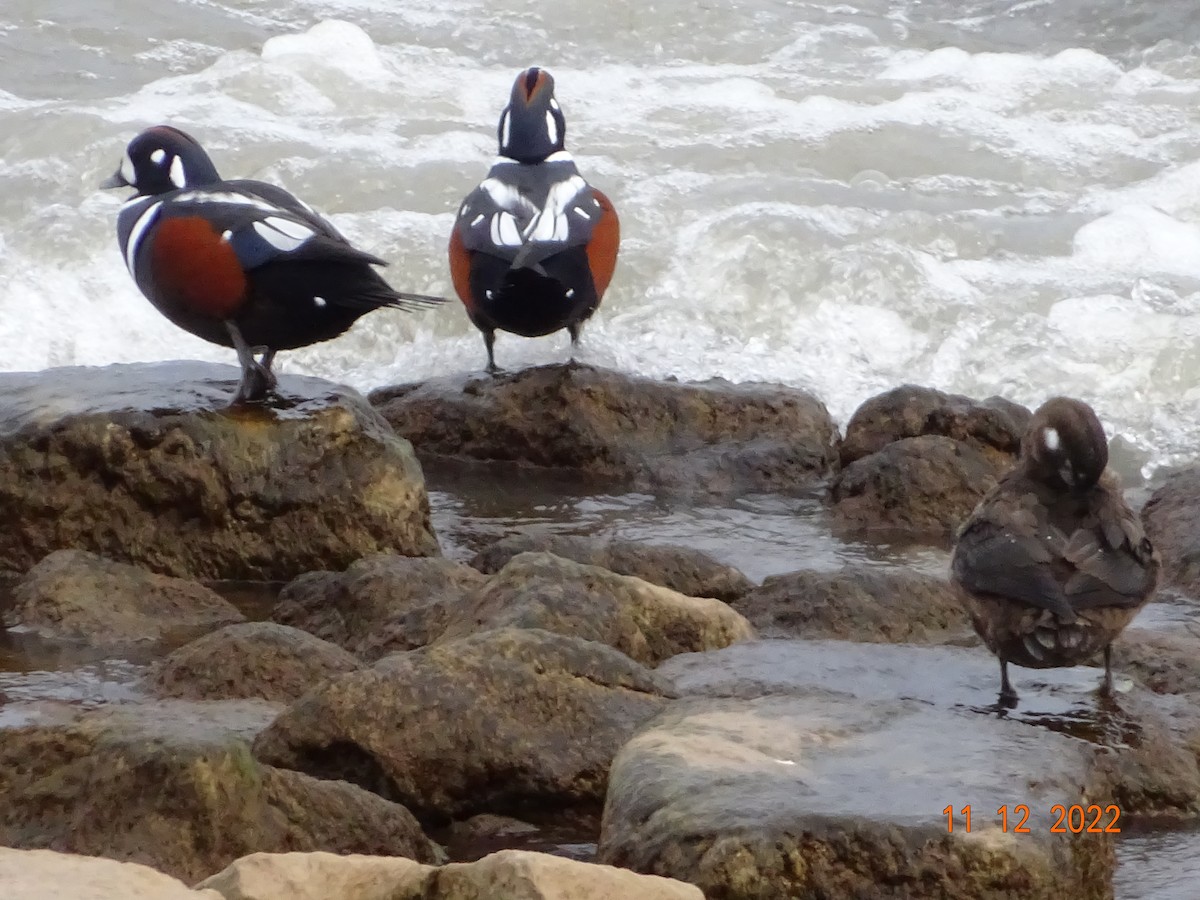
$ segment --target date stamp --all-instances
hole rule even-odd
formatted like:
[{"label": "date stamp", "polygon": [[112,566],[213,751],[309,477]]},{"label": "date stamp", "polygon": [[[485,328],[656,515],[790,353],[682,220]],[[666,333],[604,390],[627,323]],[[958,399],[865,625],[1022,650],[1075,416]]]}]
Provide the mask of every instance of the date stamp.
[{"label": "date stamp", "polygon": [[[1116,804],[1065,805],[1056,803],[1049,810],[1049,833],[1093,833],[1115,834],[1120,833],[1121,810]],[[952,805],[946,806],[941,813],[946,817],[947,833],[953,833],[957,831],[971,833],[973,824],[977,826],[998,825],[1003,833],[1026,834],[1032,833],[1029,823],[1031,816],[1030,808],[1027,804],[1005,805],[998,808],[993,817],[974,810],[969,803],[957,809]]]}]

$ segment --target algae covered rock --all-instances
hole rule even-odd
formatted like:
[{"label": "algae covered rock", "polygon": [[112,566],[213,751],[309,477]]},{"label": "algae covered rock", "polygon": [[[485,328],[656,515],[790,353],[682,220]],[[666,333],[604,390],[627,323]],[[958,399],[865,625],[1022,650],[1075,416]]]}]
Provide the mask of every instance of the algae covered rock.
[{"label": "algae covered rock", "polygon": [[773,385],[735,384],[720,380],[698,383],[662,382],[575,364],[536,367],[499,375],[456,377],[377,390],[370,397],[397,432],[411,440],[423,458],[454,458],[513,463],[568,470],[648,488],[700,493],[812,489],[837,467],[838,432],[824,404],[802,390]]},{"label": "algae covered rock", "polygon": [[136,566],[115,562],[85,551],[63,550],[49,554],[15,584],[12,607],[4,616],[5,624],[24,628],[42,637],[86,643],[93,646],[119,645],[188,635],[245,620],[236,608],[208,588],[188,580],[153,574]]},{"label": "algae covered rock", "polygon": [[611,759],[636,729],[665,706],[670,690],[653,673],[606,645],[542,631],[509,628],[385,657],[371,668],[325,681],[283,712],[255,741],[255,754],[264,762],[307,772],[322,778],[345,779],[403,803],[426,820],[443,821],[479,812],[514,813],[530,805],[566,806],[601,802]]},{"label": "algae covered rock", "polygon": [[417,556],[438,554],[421,470],[410,447],[356,392],[318,379],[284,376],[273,405],[230,407],[228,403],[234,368],[197,363],[166,363],[0,374],[0,504],[8,524],[0,533],[0,567],[23,571],[55,549],[84,549],[170,575],[210,579],[284,580],[313,569],[344,566],[367,554],[388,551]]}]

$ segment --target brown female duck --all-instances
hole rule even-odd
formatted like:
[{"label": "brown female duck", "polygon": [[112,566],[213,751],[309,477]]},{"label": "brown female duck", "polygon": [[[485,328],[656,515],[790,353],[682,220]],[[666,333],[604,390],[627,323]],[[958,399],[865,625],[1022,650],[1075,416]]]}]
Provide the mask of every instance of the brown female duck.
[{"label": "brown female duck", "polygon": [[1022,441],[1018,463],[981,502],[960,530],[951,563],[952,579],[982,641],[1001,660],[1001,705],[1013,706],[1018,698],[1008,679],[1008,662],[1034,669],[1082,664],[1103,650],[1106,669],[1101,694],[1112,694],[1111,644],[1154,592],[1160,565],[1137,517],[1123,499],[1116,477],[1107,471],[1108,449],[1103,429],[1093,410],[1084,402],[1056,396],[1037,410]]}]

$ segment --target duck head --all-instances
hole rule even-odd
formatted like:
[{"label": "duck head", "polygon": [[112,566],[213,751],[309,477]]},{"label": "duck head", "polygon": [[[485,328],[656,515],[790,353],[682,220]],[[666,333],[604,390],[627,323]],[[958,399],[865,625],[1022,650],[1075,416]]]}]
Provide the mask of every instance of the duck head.
[{"label": "duck head", "polygon": [[1031,476],[1048,485],[1075,493],[1081,493],[1095,486],[1103,474],[1108,462],[1108,444],[1100,421],[1090,406],[1080,401],[1064,397],[1055,397],[1043,404],[1034,414],[1021,443],[1021,459]]},{"label": "duck head", "polygon": [[100,184],[100,188],[134,187],[140,195],[155,195],[187,188],[194,188],[218,182],[220,177],[207,153],[196,140],[182,131],[170,126],[163,125],[150,128],[140,133],[130,142],[120,165],[115,173]]},{"label": "duck head", "polygon": [[565,148],[565,120],[554,94],[554,79],[546,69],[531,67],[520,73],[514,82],[509,103],[502,112],[498,126],[499,154],[522,163],[537,163]]}]

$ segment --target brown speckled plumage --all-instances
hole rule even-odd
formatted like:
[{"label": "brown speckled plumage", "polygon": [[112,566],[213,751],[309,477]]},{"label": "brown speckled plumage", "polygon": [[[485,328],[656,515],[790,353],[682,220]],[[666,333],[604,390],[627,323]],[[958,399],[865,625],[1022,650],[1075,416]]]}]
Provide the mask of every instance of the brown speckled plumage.
[{"label": "brown speckled plumage", "polygon": [[1067,398],[1052,398],[1036,412],[1023,439],[1019,462],[982,501],[960,530],[951,565],[953,581],[980,637],[1000,659],[1002,674],[1001,703],[1011,705],[1017,698],[1007,678],[1007,662],[1034,668],[1069,666],[1086,662],[1103,650],[1107,668],[1102,693],[1111,692],[1110,644],[1154,593],[1160,564],[1137,517],[1124,500],[1115,476],[1106,471],[1108,452],[1102,428],[1090,406]]}]

